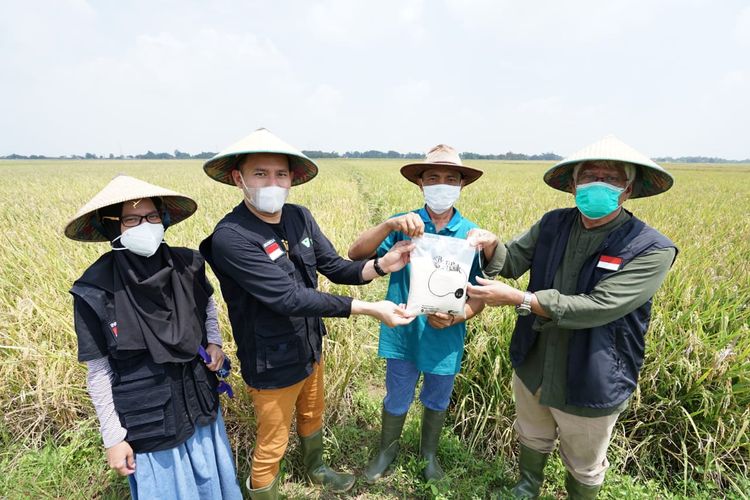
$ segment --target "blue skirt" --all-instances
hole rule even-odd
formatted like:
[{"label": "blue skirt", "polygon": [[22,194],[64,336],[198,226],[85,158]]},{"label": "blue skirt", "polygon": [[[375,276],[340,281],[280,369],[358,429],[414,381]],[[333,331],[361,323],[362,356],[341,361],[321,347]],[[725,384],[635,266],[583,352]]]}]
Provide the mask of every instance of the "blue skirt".
[{"label": "blue skirt", "polygon": [[197,428],[194,434],[183,444],[167,450],[136,454],[136,470],[129,478],[132,500],[148,500],[156,498],[171,499],[243,499],[237,480],[235,467],[220,408],[217,418],[213,424]]}]

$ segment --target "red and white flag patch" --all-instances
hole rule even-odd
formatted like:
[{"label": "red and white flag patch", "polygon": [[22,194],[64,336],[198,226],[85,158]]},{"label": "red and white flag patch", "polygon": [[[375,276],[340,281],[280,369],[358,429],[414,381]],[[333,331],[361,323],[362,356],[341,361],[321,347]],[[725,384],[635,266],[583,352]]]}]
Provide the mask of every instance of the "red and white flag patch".
[{"label": "red and white flag patch", "polygon": [[274,261],[276,260],[284,254],[284,252],[276,241],[272,239],[273,240],[269,240],[263,244],[263,247],[268,256]]},{"label": "red and white flag patch", "polygon": [[600,268],[612,271],[616,271],[620,269],[623,259],[619,257],[614,257],[602,255],[599,260],[597,267]]},{"label": "red and white flag patch", "polygon": [[117,337],[118,335],[117,323],[116,321],[111,323],[109,325],[114,336]]}]

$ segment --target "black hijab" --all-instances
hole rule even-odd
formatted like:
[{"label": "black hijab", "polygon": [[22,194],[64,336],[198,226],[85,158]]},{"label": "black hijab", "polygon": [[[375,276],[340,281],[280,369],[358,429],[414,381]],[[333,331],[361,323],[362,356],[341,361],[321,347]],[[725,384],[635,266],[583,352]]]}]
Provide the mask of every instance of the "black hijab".
[{"label": "black hijab", "polygon": [[[114,250],[105,255],[94,265],[90,267],[78,281],[98,287],[112,293],[117,324],[117,354],[128,357],[138,351],[148,350],[155,362],[160,363],[189,361],[195,357],[204,336],[206,307],[213,290],[205,275],[205,263],[198,253],[187,249],[169,247],[166,243],[162,243],[156,253],[150,257],[143,257],[126,250]],[[122,205],[118,204],[98,211],[103,231],[110,241],[121,235],[119,222],[100,218],[105,215],[120,216]],[[155,206],[161,211],[161,200],[153,199]],[[122,248],[119,239],[112,247]]]}]

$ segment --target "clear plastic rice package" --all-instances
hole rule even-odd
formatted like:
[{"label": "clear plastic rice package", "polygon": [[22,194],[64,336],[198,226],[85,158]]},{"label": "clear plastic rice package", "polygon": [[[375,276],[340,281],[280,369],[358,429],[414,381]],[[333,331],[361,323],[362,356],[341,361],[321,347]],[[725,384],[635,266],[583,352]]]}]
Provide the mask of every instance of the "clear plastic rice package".
[{"label": "clear plastic rice package", "polygon": [[421,237],[413,239],[415,247],[410,254],[410,282],[407,309],[412,314],[419,315],[440,312],[463,317],[466,298],[466,290],[473,261],[476,254],[476,248],[469,245],[468,240],[426,233]]}]

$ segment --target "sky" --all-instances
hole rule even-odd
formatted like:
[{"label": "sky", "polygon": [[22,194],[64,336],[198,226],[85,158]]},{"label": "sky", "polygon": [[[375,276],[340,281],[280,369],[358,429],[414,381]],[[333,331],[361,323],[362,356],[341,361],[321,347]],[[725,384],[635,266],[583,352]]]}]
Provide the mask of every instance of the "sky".
[{"label": "sky", "polygon": [[344,152],[369,149],[424,152],[440,142],[481,154],[509,152],[569,154],[611,133],[648,156],[714,156],[740,160],[750,157],[750,5],[747,0],[515,0],[309,0],[305,1],[159,0],[0,0],[0,154],[138,154],[147,151],[218,151],[262,126],[300,149]]}]

